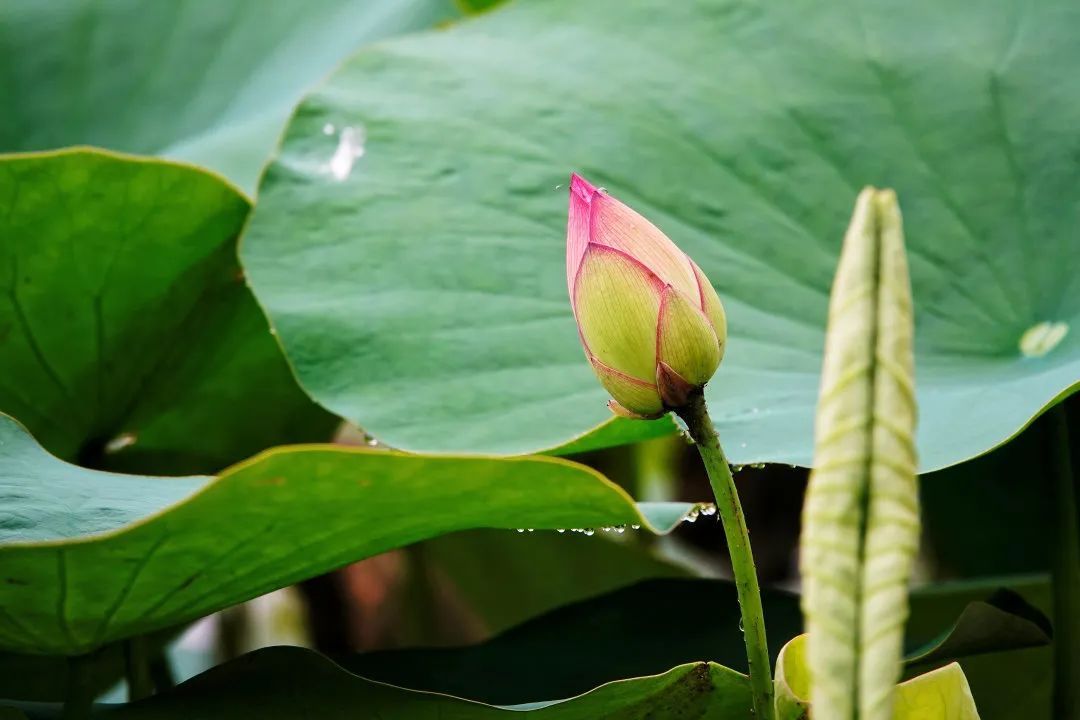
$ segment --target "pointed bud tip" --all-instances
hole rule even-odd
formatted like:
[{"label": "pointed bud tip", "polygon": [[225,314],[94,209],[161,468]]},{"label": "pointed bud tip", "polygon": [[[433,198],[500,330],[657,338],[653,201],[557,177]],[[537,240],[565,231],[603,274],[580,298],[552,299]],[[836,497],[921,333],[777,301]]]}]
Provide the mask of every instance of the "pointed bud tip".
[{"label": "pointed bud tip", "polygon": [[586,202],[590,201],[595,193],[596,188],[576,172],[571,173],[570,191]]}]

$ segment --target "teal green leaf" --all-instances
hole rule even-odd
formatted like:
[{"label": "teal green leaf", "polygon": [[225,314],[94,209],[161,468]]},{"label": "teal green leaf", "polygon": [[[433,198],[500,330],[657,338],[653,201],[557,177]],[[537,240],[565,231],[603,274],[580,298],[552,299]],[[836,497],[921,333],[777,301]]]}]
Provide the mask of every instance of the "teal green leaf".
[{"label": "teal green leaf", "polygon": [[[434,35],[396,39],[358,53],[301,104],[260,187],[260,202],[241,250],[257,295],[277,327],[302,384],[319,402],[397,447],[413,450],[519,452],[556,447],[606,421],[605,395],[582,358],[566,294],[564,247],[569,172],[581,171],[652,220],[695,259],[716,286],[728,313],[730,336],[724,363],[708,387],[709,404],[733,462],[773,461],[809,464],[828,292],[852,198],[864,184],[894,187],[905,202],[919,338],[920,458],[926,471],[959,462],[1004,442],[1080,379],[1080,291],[1073,272],[1080,142],[1073,124],[1080,81],[1060,69],[1075,66],[1080,7],[1067,0],[1039,0],[1003,10],[972,0],[916,3],[718,0],[690,3],[551,0],[513,3]],[[365,150],[343,182],[314,172],[337,148],[320,133],[327,123],[365,129]],[[1045,323],[1059,329],[1022,338]]]},{"label": "teal green leaf", "polygon": [[1017,649],[1046,646],[1051,643],[1053,633],[1049,619],[1037,608],[1031,605],[1018,593],[1002,588],[985,600],[968,603],[953,625],[940,636],[925,646],[907,654],[905,661],[908,665],[924,665],[1007,649]]},{"label": "teal green leaf", "polygon": [[[585,466],[554,458],[423,457],[379,450],[316,445],[274,449],[227,470],[215,479],[134,477],[86,470],[60,461],[35,444],[12,419],[0,415],[0,500],[6,512],[0,516],[0,649],[53,654],[78,654],[118,639],[181,623],[360,559],[446,533],[473,528],[590,528],[639,525],[654,532],[667,531],[694,507],[686,503],[634,503],[621,488]],[[579,534],[579,542],[596,541]]]},{"label": "teal green leaf", "polygon": [[892,715],[892,690],[900,676],[904,624],[908,615],[908,585],[920,533],[914,440],[915,413],[911,295],[899,209],[893,192],[867,188],[858,197],[833,285],[815,433],[815,457],[804,504],[800,559],[804,588],[802,604],[807,624],[806,654],[810,677],[808,692],[820,716],[842,720],[889,720]]},{"label": "teal green leaf", "polygon": [[[374,682],[352,674],[311,650],[292,647],[275,647],[259,650],[211,670],[169,691],[141,703],[120,707],[98,706],[92,716],[120,720],[162,720],[181,719],[222,720],[248,716],[268,720],[314,717],[337,720],[481,720],[522,717],[522,710],[538,720],[591,720],[608,717],[644,718],[648,717],[711,720],[750,720],[750,697],[746,677],[715,664],[697,663],[676,667],[660,675],[628,679],[607,684],[575,698],[538,703],[531,706],[498,707],[442,695],[417,692]],[[52,709],[27,706],[32,719],[54,717]]]},{"label": "teal green leaf", "polygon": [[18,418],[55,455],[100,467],[179,474],[214,471],[276,443],[328,439],[335,421],[301,393],[237,265],[235,242],[249,207],[241,195],[218,178],[192,167],[86,149],[0,157],[0,335],[4,350],[0,357],[0,410]]},{"label": "teal green leaf", "polygon": [[[896,720],[979,720],[979,714],[965,675],[959,664],[953,663],[914,678],[898,685],[895,690],[895,703],[888,716]],[[777,720],[805,720],[820,712],[808,699],[813,669],[807,657],[807,635],[801,635],[790,642],[782,651],[777,666],[776,689]]]},{"label": "teal green leaf", "polygon": [[224,3],[190,0],[163,3],[134,0],[45,2],[10,0],[0,5],[0,64],[7,68],[3,87],[4,111],[0,116],[0,151],[40,150],[87,144],[147,155],[158,155],[201,164],[225,175],[250,195],[290,111],[303,93],[361,45],[407,31],[426,28],[459,14],[451,0],[333,0],[313,4],[240,0]]}]

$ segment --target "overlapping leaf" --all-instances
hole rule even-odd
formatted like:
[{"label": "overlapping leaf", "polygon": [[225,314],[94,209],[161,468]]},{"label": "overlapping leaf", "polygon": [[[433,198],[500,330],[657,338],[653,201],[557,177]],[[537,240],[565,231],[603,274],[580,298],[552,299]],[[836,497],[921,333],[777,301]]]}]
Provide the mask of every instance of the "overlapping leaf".
[{"label": "overlapping leaf", "polygon": [[0,378],[0,410],[18,417],[53,453],[91,465],[180,474],[213,471],[275,443],[328,438],[334,421],[301,393],[238,268],[234,244],[249,207],[243,197],[221,180],[195,168],[162,161],[131,158],[89,149],[0,157]]}]

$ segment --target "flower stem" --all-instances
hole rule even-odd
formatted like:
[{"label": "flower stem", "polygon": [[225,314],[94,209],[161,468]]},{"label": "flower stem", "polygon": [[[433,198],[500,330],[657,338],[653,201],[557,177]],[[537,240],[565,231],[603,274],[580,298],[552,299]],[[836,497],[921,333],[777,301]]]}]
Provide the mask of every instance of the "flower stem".
[{"label": "flower stem", "polygon": [[69,657],[67,671],[67,686],[60,720],[83,720],[91,716],[91,711],[95,695],[93,677],[99,654],[95,652],[89,654]]},{"label": "flower stem", "polygon": [[686,424],[691,437],[696,444],[708,474],[727,541],[741,612],[755,715],[759,720],[774,720],[772,676],[759,586],[745,519],[728,463],[707,410],[703,394],[699,392],[692,396],[687,404],[675,411]]},{"label": "flower stem", "polygon": [[153,694],[154,687],[150,671],[150,658],[148,652],[146,637],[137,636],[124,640],[123,647],[125,661],[126,675],[129,703],[148,697]]}]

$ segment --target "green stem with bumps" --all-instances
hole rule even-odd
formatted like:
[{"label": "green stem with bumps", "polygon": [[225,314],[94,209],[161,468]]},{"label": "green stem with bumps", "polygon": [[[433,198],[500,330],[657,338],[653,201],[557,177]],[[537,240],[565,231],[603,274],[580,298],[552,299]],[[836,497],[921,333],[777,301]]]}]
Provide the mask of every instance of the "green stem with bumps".
[{"label": "green stem with bumps", "polygon": [[150,696],[155,691],[150,669],[151,663],[146,637],[141,636],[135,636],[124,641],[123,646],[129,702],[140,700]]},{"label": "green stem with bumps", "polygon": [[95,694],[94,683],[94,670],[98,657],[98,652],[88,654],[69,657],[67,671],[67,686],[60,720],[84,720],[90,717]]},{"label": "green stem with bumps", "polygon": [[740,606],[749,670],[755,717],[761,720],[773,720],[775,715],[773,699],[774,691],[759,584],[744,515],[734,483],[730,468],[707,410],[703,394],[699,392],[691,396],[687,404],[675,411],[686,424],[705,465],[727,541]]}]

